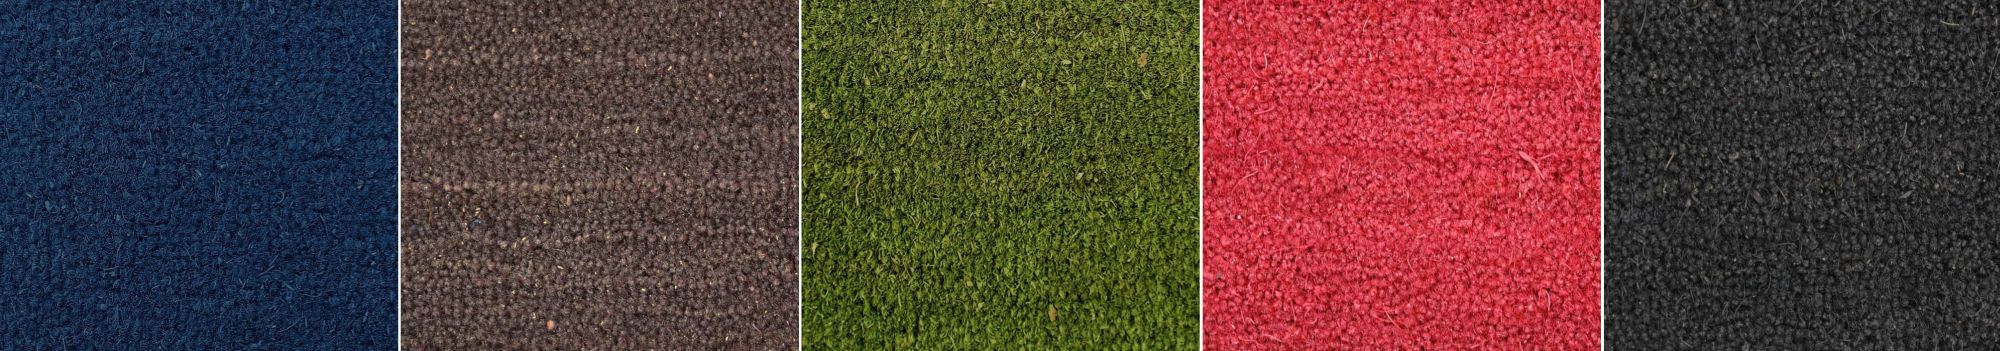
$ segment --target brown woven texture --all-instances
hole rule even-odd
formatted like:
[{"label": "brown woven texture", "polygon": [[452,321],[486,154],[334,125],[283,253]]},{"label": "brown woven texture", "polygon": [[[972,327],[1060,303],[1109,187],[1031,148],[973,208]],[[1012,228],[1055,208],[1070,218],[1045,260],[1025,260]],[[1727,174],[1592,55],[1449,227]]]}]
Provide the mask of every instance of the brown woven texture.
[{"label": "brown woven texture", "polygon": [[403,346],[412,350],[508,350],[791,349],[797,346],[797,3],[789,1],[493,1],[411,0],[403,2]]}]

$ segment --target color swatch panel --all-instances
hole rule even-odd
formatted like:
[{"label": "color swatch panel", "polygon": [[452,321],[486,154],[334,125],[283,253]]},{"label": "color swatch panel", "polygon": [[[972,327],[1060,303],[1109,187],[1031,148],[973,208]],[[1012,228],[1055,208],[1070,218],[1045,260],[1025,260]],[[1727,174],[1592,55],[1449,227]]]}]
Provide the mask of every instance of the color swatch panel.
[{"label": "color swatch panel", "polygon": [[404,3],[404,223],[403,318],[404,346],[416,349],[791,349],[798,343],[796,5],[787,1],[675,2],[570,1],[539,3],[415,0]]},{"label": "color swatch panel", "polygon": [[806,349],[1189,349],[1198,348],[1198,3],[1191,1],[1077,2],[951,2],[851,1],[804,4],[804,334]]},{"label": "color swatch panel", "polygon": [[1596,349],[1598,344],[1599,215],[1598,6],[1593,1],[1283,3],[1260,1],[1210,1],[1204,13],[1204,333],[1206,349]]},{"label": "color swatch panel", "polygon": [[1770,3],[1622,3],[1607,8],[1606,153],[1607,346],[1614,348],[1785,349],[1977,349],[2000,341],[1993,324],[2000,319],[2000,243],[2000,207],[1992,200],[2000,191],[2000,169],[1999,83],[2000,36],[1991,3],[1949,1],[1902,4],[1834,3],[1805,6]]},{"label": "color swatch panel", "polygon": [[396,22],[394,1],[353,1],[342,4],[133,2],[129,3],[17,2],[0,4],[0,313],[9,323],[0,329],[0,350],[203,350],[242,349],[333,350],[393,348],[397,338]]}]

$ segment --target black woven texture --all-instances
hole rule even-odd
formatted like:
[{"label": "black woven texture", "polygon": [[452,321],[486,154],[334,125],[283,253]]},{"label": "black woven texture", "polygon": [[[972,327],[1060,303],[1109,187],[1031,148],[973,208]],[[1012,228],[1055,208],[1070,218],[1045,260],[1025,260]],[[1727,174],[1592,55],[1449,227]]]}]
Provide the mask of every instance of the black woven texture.
[{"label": "black woven texture", "polygon": [[403,2],[404,64],[404,346],[414,350],[701,350],[724,349],[790,350],[798,346],[797,181],[797,3],[789,1],[499,1],[415,0]]},{"label": "black woven texture", "polygon": [[2000,184],[2000,94],[2000,17],[2000,3],[1965,1],[1907,3],[1673,1],[1608,1],[1606,97],[1607,161],[1607,348],[1621,350],[1686,349],[1721,350],[1982,349],[2000,345]]}]

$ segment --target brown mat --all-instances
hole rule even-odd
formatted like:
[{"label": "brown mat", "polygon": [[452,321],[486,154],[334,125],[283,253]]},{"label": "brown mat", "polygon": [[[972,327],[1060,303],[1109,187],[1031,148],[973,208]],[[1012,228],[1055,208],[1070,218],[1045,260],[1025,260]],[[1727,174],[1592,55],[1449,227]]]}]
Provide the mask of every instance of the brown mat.
[{"label": "brown mat", "polygon": [[558,349],[791,349],[797,345],[797,4],[790,1],[599,1],[491,2],[451,0],[410,0],[403,7],[403,342],[411,350]]}]

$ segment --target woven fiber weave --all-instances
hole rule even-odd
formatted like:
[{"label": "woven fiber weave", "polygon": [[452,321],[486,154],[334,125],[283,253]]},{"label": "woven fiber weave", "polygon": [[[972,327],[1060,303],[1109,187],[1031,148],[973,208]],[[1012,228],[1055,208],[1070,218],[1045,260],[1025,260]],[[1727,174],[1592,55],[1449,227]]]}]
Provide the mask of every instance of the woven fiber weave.
[{"label": "woven fiber weave", "polygon": [[1197,0],[925,2],[879,1],[812,1],[805,4],[804,174],[805,342],[809,349],[1064,350],[1169,350],[1198,348],[1198,4]]},{"label": "woven fiber weave", "polygon": [[1597,1],[1269,2],[1207,1],[1205,26],[1204,329],[1208,350],[1275,349],[1433,350],[1594,350],[1598,344],[1599,213],[1598,10]]},{"label": "woven fiber weave", "polygon": [[0,320],[0,350],[381,350],[393,348],[396,340],[396,170],[395,1],[349,1],[337,6],[304,2],[0,1]]},{"label": "woven fiber weave", "polygon": [[2000,343],[2000,234],[2000,103],[2000,4],[1985,1],[1847,2],[1613,1],[1608,4],[1606,97],[1607,155],[1607,343],[1610,349],[1811,350],[1880,349],[1945,350],[1986,349]]},{"label": "woven fiber weave", "polygon": [[404,2],[404,325],[405,345],[413,350],[572,349],[582,350],[791,349],[797,345],[797,3],[788,1],[489,1],[413,0]]}]

